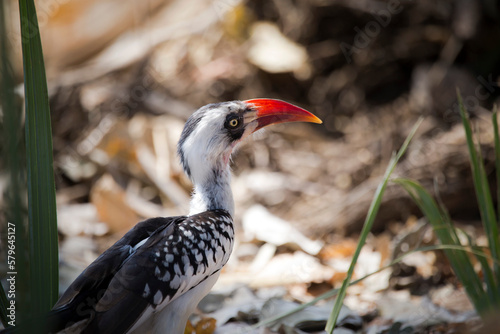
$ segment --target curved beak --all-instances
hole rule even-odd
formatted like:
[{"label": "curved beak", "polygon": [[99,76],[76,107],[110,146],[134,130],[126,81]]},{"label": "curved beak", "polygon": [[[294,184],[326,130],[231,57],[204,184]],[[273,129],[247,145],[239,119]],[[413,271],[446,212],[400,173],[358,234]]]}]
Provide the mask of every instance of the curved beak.
[{"label": "curved beak", "polygon": [[254,120],[257,122],[257,127],[252,131],[254,132],[268,125],[289,122],[308,122],[321,124],[322,122],[319,118],[304,109],[283,101],[274,99],[252,99],[243,101],[251,106],[250,107],[256,111],[255,118]]}]

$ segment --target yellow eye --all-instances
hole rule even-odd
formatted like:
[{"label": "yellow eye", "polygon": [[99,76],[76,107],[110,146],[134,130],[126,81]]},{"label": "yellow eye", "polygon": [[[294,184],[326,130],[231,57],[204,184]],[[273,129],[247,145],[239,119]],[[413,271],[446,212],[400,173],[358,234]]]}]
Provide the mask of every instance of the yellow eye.
[{"label": "yellow eye", "polygon": [[238,119],[231,119],[229,122],[229,126],[235,128],[233,127],[237,127],[239,123]]}]

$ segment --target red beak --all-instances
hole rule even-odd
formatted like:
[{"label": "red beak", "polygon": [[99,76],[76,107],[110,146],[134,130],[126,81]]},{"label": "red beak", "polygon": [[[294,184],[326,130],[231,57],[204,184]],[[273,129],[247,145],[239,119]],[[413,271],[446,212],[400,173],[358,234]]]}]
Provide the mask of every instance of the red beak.
[{"label": "red beak", "polygon": [[256,113],[258,125],[253,132],[254,132],[268,125],[289,122],[308,122],[321,124],[322,122],[319,118],[304,109],[280,100],[270,99],[253,99],[244,101],[246,103],[251,105],[256,109]]}]

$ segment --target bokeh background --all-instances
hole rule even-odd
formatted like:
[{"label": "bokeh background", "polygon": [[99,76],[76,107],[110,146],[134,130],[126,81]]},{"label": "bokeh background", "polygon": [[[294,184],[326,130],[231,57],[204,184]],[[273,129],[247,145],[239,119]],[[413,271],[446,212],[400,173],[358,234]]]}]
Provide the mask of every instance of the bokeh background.
[{"label": "bokeh background", "polygon": [[[324,121],[323,125],[289,124],[267,130],[243,145],[233,159],[238,244],[218,287],[228,289],[236,283],[249,285],[247,306],[255,302],[255,293],[275,286],[283,300],[305,301],[341,283],[376,186],[393,152],[397,150],[420,115],[425,119],[395,174],[416,179],[438,195],[458,224],[482,240],[464,135],[457,108],[456,91],[458,87],[471,114],[489,170],[493,168],[492,134],[490,116],[499,94],[500,38],[498,1],[488,0],[405,1],[283,0],[262,1],[210,0],[41,0],[36,2],[48,79],[51,108],[60,239],[61,289],[65,287],[95,258],[142,218],[186,214],[191,187],[177,161],[176,144],[185,121],[194,110],[207,103],[263,97],[283,99],[310,110]],[[362,284],[346,302],[367,326],[393,326],[398,318],[382,311],[392,304],[394,315],[402,311],[392,299],[384,304],[380,291],[404,291],[405,304],[416,306],[402,322],[419,329],[422,322],[410,323],[417,313],[419,321],[430,317],[422,303],[424,296],[440,307],[461,316],[471,309],[440,252],[420,254],[371,283]],[[420,213],[400,187],[389,186],[356,278],[376,270],[407,249],[435,242]],[[8,5],[9,52],[17,79],[22,84],[21,44],[17,2],[4,0]],[[435,323],[466,323],[465,318],[441,319]],[[432,292],[445,290],[453,296],[434,298]],[[220,328],[224,319],[212,315]]]}]

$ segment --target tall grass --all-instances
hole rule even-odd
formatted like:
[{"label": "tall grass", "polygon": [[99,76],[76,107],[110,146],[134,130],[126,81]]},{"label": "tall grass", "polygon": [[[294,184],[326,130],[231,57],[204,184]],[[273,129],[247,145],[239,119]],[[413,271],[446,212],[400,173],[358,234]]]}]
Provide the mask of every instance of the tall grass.
[{"label": "tall grass", "polygon": [[54,305],[58,297],[58,243],[54,176],[52,150],[52,136],[49,103],[43,55],[34,0],[19,0],[20,12],[24,78],[26,118],[25,123],[25,128],[27,159],[27,171],[30,259],[30,283],[32,299],[31,304],[32,309],[35,314],[47,312]]},{"label": "tall grass", "polygon": [[[6,1],[0,2],[0,105],[2,112],[2,117],[0,123],[0,130],[2,137],[0,144],[0,151],[3,153],[0,161],[0,167],[5,173],[9,181],[3,194],[4,202],[0,211],[4,211],[4,217],[0,218],[4,223],[11,222],[18,222],[19,227],[16,230],[16,235],[19,239],[23,234],[23,228],[26,224],[26,218],[25,198],[26,194],[25,179],[25,168],[22,168],[24,148],[23,150],[22,113],[19,99],[15,99],[14,88],[14,76],[9,57],[7,44],[6,17]],[[8,320],[7,315],[9,302],[0,284],[0,318],[5,327]],[[16,259],[20,275],[26,266],[25,258],[20,253]],[[2,236],[2,244],[7,246],[7,237],[4,232]],[[22,239],[16,244],[20,249],[24,249]],[[20,281],[17,289],[24,289]]]},{"label": "tall grass", "polygon": [[[438,204],[427,191],[418,182],[406,179],[394,180],[406,190],[428,219],[433,228],[436,235],[442,245],[456,246],[457,250],[445,250],[446,255],[457,277],[463,285],[468,296],[480,316],[485,317],[493,312],[500,310],[500,238],[498,228],[498,222],[486,171],[480,151],[476,146],[468,114],[463,104],[461,96],[457,91],[459,110],[466,137],[476,197],[483,226],[489,245],[485,248],[477,246],[472,239],[466,235],[467,243],[463,243],[445,208]],[[497,185],[496,193],[500,195],[500,140],[496,110],[492,115],[494,138]],[[475,271],[469,253],[473,253],[481,268],[481,274]],[[497,211],[500,206],[500,202],[497,202]]]},{"label": "tall grass", "polygon": [[[484,248],[479,246],[462,231],[458,231],[453,225],[446,209],[435,201],[429,193],[417,181],[401,178],[392,180],[403,187],[427,218],[440,242],[442,249],[450,262],[455,274],[462,284],[468,296],[480,316],[485,317],[496,311],[500,310],[500,237],[498,231],[498,222],[485,168],[480,152],[476,148],[469,118],[459,93],[457,93],[461,118],[465,132],[470,159],[475,191],[484,229],[488,239],[488,247]],[[335,325],[361,249],[365,242],[379,208],[384,191],[392,173],[399,159],[404,153],[417,127],[415,127],[398,153],[390,162],[383,179],[376,192],[365,221],[358,244],[346,277],[338,293],[333,310],[325,329],[328,333],[332,333]],[[497,210],[500,210],[500,139],[496,110],[492,116],[494,135],[497,185]],[[471,256],[477,260],[481,267],[481,273],[475,272]],[[465,245],[461,240],[460,233],[464,235],[468,241]]]},{"label": "tall grass", "polygon": [[[22,216],[22,190],[24,184],[11,183],[14,195],[20,197],[18,207],[12,208],[13,215],[6,219],[15,226],[16,231],[15,248],[16,265],[8,270],[16,273],[16,319],[36,317],[49,311],[57,300],[58,294],[58,250],[55,187],[53,168],[51,127],[48,95],[43,56],[36,12],[33,0],[19,0],[24,78],[26,170],[26,183],[28,202],[28,224],[25,225]],[[20,139],[14,132],[16,124],[20,121],[19,113],[13,105],[2,103],[4,127],[13,127],[4,129],[9,141],[7,147],[9,162],[7,169],[16,176],[16,180],[25,180],[21,174],[24,168],[21,164],[23,160],[16,146]],[[4,75],[11,70],[4,56],[2,60],[2,86],[8,99],[13,99],[13,81],[9,75]],[[0,312],[5,312],[5,303],[7,299],[2,290]],[[6,314],[2,313],[0,319],[6,318]],[[1,43],[6,43],[5,34]],[[9,50],[2,44],[2,50]],[[28,327],[27,332],[35,332]],[[36,326],[44,326],[39,322]]]},{"label": "tall grass", "polygon": [[331,314],[327,322],[325,330],[329,333],[332,333],[341,310],[347,289],[350,284],[356,263],[362,248],[371,229],[381,204],[382,198],[390,178],[400,158],[404,155],[412,138],[423,120],[421,117],[413,128],[400,149],[391,159],[382,180],[377,189],[368,211],[356,249],[345,279],[339,291]]},{"label": "tall grass", "polygon": [[[397,179],[393,181],[402,186],[407,192],[427,218],[440,242],[442,245],[453,246],[458,246],[454,249],[444,249],[445,254],[449,260],[454,272],[458,279],[462,282],[466,292],[478,313],[482,314],[487,312],[490,309],[488,299],[488,295],[482,286],[482,281],[479,276],[475,273],[473,264],[468,254],[470,248],[466,245],[462,245],[458,234],[453,226],[450,218],[447,213],[445,208],[442,208],[422,186],[418,182],[406,179]],[[492,292],[491,297],[498,298],[496,290],[496,286],[490,272],[486,276],[488,277],[487,281],[493,283],[490,287]],[[478,259],[484,260],[484,257],[479,256]]]}]

